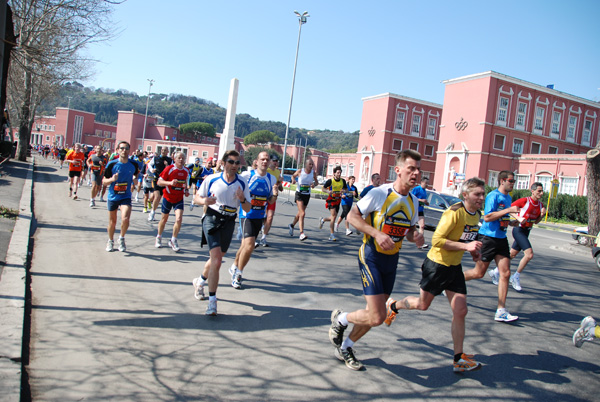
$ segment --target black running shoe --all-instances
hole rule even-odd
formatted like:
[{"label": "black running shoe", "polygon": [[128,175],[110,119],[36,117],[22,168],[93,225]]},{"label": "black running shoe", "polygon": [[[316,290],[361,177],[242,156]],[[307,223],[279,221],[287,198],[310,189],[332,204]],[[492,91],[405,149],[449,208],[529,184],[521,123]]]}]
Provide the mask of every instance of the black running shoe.
[{"label": "black running shoe", "polygon": [[344,361],[346,366],[352,370],[357,371],[363,369],[363,365],[354,355],[352,348],[348,348],[344,350],[338,347],[334,353],[337,358],[341,361]]},{"label": "black running shoe", "polygon": [[339,323],[338,318],[339,314],[341,314],[343,310],[337,309],[332,312],[331,317],[331,326],[329,330],[329,336],[331,343],[335,346],[339,348],[343,341],[343,336],[344,332],[347,327]]}]

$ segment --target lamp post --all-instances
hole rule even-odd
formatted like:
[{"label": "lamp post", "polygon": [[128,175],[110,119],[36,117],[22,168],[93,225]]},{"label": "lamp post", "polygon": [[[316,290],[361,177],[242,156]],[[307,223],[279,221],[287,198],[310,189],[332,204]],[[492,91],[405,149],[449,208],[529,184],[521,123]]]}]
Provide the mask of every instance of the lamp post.
[{"label": "lamp post", "polygon": [[295,59],[290,99],[288,114],[285,136],[284,143],[284,149],[282,157],[282,165],[281,167],[282,171],[282,175],[284,174],[286,154],[287,150],[287,144],[289,129],[291,114],[293,97],[295,80],[297,63],[301,32],[302,25],[306,23],[309,16],[308,12],[306,11],[301,14],[297,11],[293,12],[298,16],[299,24],[299,31]]},{"label": "lamp post", "polygon": [[144,147],[145,137],[147,122],[148,113],[149,101],[151,90],[152,84],[153,86],[154,80],[152,79],[147,79],[149,83],[149,89],[148,93],[146,109],[145,116],[143,132],[142,145],[142,151],[144,151]]}]

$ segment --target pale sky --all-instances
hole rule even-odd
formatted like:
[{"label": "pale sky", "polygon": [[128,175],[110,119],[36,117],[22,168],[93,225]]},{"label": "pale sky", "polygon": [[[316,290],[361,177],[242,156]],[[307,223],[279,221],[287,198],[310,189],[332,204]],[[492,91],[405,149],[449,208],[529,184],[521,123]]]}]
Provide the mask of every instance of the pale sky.
[{"label": "pale sky", "polygon": [[395,0],[365,1],[212,0],[129,0],[115,8],[114,21],[123,32],[111,42],[90,47],[89,55],[99,60],[94,78],[82,84],[96,88],[125,89],[144,97],[148,92],[148,79],[155,80],[152,93],[176,93],[206,99],[226,108],[231,78],[240,79],[237,113],[247,113],[259,119],[287,122],[299,23],[294,11],[308,11],[310,16],[302,28],[290,127],[355,131],[360,128],[362,98],[388,92],[442,104],[444,95],[444,80],[491,70],[541,85],[554,84],[557,90],[600,102],[600,0],[506,0],[502,2],[448,0],[418,1]]}]

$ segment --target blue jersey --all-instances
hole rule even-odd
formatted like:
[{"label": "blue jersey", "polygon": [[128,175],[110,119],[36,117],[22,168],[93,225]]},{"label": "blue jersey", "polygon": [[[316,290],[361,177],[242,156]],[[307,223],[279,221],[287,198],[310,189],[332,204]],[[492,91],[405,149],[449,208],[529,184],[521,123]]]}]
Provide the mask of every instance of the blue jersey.
[{"label": "blue jersey", "polygon": [[268,200],[272,195],[273,188],[276,184],[276,178],[268,172],[264,177],[257,174],[256,170],[243,172],[241,176],[248,182],[248,186],[251,198],[250,202],[252,206],[250,211],[246,212],[240,209],[240,218],[258,219],[262,219],[265,217]]},{"label": "blue jersey", "polygon": [[[412,189],[411,192],[419,199],[427,199],[427,193],[425,189],[421,186],[419,185]],[[420,203],[419,201],[418,212],[424,212],[424,204]]]},{"label": "blue jersey", "polygon": [[133,176],[139,173],[137,164],[129,159],[127,163],[123,163],[118,159],[114,159],[107,164],[104,174],[104,177],[108,179],[112,177],[116,173],[118,173],[118,179],[109,185],[107,200],[109,201],[119,201],[125,199],[131,198],[131,188],[133,181]]},{"label": "blue jersey", "polygon": [[357,188],[354,186],[347,185],[347,191],[345,194],[345,198],[344,196],[341,200],[341,205],[347,205],[352,206],[354,198],[357,193]]},{"label": "blue jersey", "polygon": [[[491,237],[503,239],[507,237],[506,231],[509,225],[510,217],[508,213],[496,221],[488,222],[484,222],[479,232],[480,234]],[[511,207],[512,199],[510,195],[505,195],[497,190],[490,191],[485,200],[485,204],[484,215]]]}]

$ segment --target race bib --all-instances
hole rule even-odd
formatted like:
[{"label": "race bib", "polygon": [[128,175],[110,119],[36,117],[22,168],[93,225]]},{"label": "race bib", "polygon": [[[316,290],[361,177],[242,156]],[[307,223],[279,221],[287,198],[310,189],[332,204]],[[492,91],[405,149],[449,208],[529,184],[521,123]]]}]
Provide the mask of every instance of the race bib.
[{"label": "race bib", "polygon": [[114,187],[114,191],[118,194],[124,194],[127,192],[128,184],[128,183],[124,182],[126,183],[116,183]]},{"label": "race bib", "polygon": [[502,231],[506,231],[509,225],[510,219],[510,217],[508,216],[503,216],[500,221],[500,227]]},{"label": "race bib", "polygon": [[408,232],[410,227],[401,221],[395,219],[391,217],[387,217],[381,231],[391,237],[394,242],[401,242],[404,238]]},{"label": "race bib", "polygon": [[310,193],[310,185],[299,185],[299,192],[303,194]]},{"label": "race bib", "polygon": [[467,243],[476,240],[478,233],[479,226],[473,226],[465,225],[464,231],[461,236],[459,240],[461,242],[465,242]]},{"label": "race bib", "polygon": [[252,195],[251,203],[253,211],[254,210],[264,210],[267,203],[267,197],[262,196]]},{"label": "race bib", "polygon": [[184,189],[185,181],[183,180],[177,180],[177,184],[171,188],[173,188],[173,190],[179,191],[182,191]]},{"label": "race bib", "polygon": [[91,171],[97,171],[101,169],[101,167],[99,166],[93,165],[91,169],[93,170]]},{"label": "race bib", "polygon": [[339,191],[332,191],[331,196],[332,198],[337,199],[337,198],[341,198],[341,192]]},{"label": "race bib", "polygon": [[224,205],[221,205],[219,208],[219,212],[224,215],[231,216],[235,216],[236,212],[237,212],[237,208],[232,207]]}]

